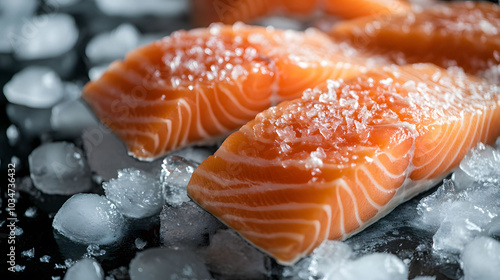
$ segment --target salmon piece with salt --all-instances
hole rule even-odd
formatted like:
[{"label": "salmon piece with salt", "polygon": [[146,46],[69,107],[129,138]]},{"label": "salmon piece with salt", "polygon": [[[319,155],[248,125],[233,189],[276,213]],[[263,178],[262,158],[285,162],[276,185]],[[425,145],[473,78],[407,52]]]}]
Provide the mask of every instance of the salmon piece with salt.
[{"label": "salmon piece with salt", "polygon": [[193,22],[197,25],[204,26],[214,22],[221,22],[227,24],[232,24],[239,21],[250,23],[255,20],[263,17],[278,14],[284,14],[288,16],[293,16],[301,18],[307,17],[312,15],[317,11],[347,19],[355,18],[374,15],[398,13],[404,13],[410,11],[410,5],[407,1],[401,0],[312,0],[308,1],[298,0],[192,0],[192,9],[191,14]]},{"label": "salmon piece with salt", "polygon": [[276,30],[271,28],[253,27],[240,24],[229,26],[216,24],[208,28],[177,32],[170,36],[128,53],[124,61],[113,62],[99,80],[89,82],[84,88],[82,96],[101,120],[105,124],[125,142],[131,155],[143,160],[152,160],[176,149],[198,142],[213,141],[233,131],[252,119],[260,112],[276,102],[298,98],[306,88],[313,87],[329,79],[349,78],[367,70],[367,62],[370,58],[358,55],[354,57],[332,42],[328,36],[313,29],[302,32]]},{"label": "salmon piece with salt", "polygon": [[500,63],[500,5],[484,2],[455,2],[453,3],[439,4],[407,13],[378,16],[342,22],[336,25],[330,33],[337,42],[347,42],[359,50],[375,55],[385,56],[394,63],[400,64],[429,62],[445,68],[452,66],[461,66],[467,73],[478,74]]},{"label": "salmon piece with salt", "polygon": [[204,161],[195,171],[188,185],[188,193],[192,199],[261,250],[273,257],[281,264],[288,265],[309,254],[326,239],[343,240],[362,230],[388,213],[403,202],[435,185],[454,169],[470,148],[480,142],[492,144],[500,134],[500,87],[465,74],[458,68],[443,69],[431,64],[417,64],[402,67],[388,66],[347,81],[329,81],[327,86],[305,91],[303,98],[284,102],[263,112],[225,140],[216,153]]}]

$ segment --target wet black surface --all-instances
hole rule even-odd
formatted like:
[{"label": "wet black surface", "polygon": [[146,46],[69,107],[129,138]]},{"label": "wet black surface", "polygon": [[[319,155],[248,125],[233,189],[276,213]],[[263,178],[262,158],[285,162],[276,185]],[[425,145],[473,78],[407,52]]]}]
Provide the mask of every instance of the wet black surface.
[{"label": "wet black surface", "polygon": [[[63,277],[65,272],[65,263],[67,259],[77,260],[87,252],[86,246],[78,245],[53,232],[52,221],[57,210],[68,197],[62,196],[44,196],[21,184],[16,190],[16,200],[17,226],[24,232],[15,238],[16,264],[25,267],[21,272],[9,273],[5,261],[8,247],[7,240],[8,233],[5,223],[0,228],[0,256],[1,264],[0,279],[51,279],[51,277]],[[411,278],[421,275],[435,275],[438,279],[459,279],[462,275],[460,267],[455,263],[435,256],[432,252],[432,233],[424,230],[417,230],[408,224],[412,219],[411,213],[416,216],[415,207],[423,194],[400,207],[384,219],[346,242],[359,254],[373,252],[386,252],[395,254],[409,264]],[[83,82],[88,80],[87,74],[88,68],[84,55],[84,48],[92,34],[113,28],[124,22],[132,22],[143,32],[169,32],[182,27],[179,22],[187,23],[186,15],[173,19],[148,19],[140,18],[132,20],[117,17],[111,18],[100,15],[89,1],[85,1],[75,7],[60,11],[69,13],[74,16],[81,31],[80,38],[76,47],[71,53],[76,55],[74,67],[69,71],[58,67],[61,58],[39,61],[20,62],[0,53],[0,89],[18,71],[27,65],[40,64],[51,65],[64,79]],[[0,170],[2,183],[0,184],[2,200],[0,218],[0,223],[7,220],[7,197],[8,163],[16,163],[15,179],[18,184],[29,174],[27,158],[30,152],[43,141],[49,141],[53,139],[73,141],[79,143],[78,139],[61,139],[49,132],[38,137],[21,132],[20,140],[14,146],[10,146],[5,132],[10,124],[6,112],[7,101],[1,93],[0,98]],[[95,257],[101,264],[107,275],[113,275],[115,279],[128,279],[126,269],[137,250],[133,241],[138,237],[148,242],[146,248],[159,246],[159,223],[157,218],[136,223],[137,227],[130,229],[126,237],[117,245],[99,248],[106,250],[106,254]],[[36,207],[37,213],[34,217],[25,217],[26,209]],[[34,258],[22,256],[22,252],[35,248]],[[50,256],[50,262],[41,262],[40,258],[46,255]],[[281,269],[275,265],[273,271],[278,274]],[[41,8],[40,12],[46,11]]]}]

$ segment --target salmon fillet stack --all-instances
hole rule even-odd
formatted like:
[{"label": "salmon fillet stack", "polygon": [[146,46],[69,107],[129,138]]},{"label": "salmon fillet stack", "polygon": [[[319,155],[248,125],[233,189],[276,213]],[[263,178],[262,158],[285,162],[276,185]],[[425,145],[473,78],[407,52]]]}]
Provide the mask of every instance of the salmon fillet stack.
[{"label": "salmon fillet stack", "polygon": [[432,187],[457,166],[468,150],[479,142],[492,143],[500,134],[500,87],[467,75],[457,68],[445,70],[430,64],[417,64],[401,67],[389,66],[346,81],[329,81],[328,86],[306,91],[302,98],[282,103],[259,114],[256,118],[228,137],[216,153],[203,162],[195,171],[188,185],[188,193],[192,199],[261,250],[269,254],[282,264],[289,265],[308,254],[326,239],[342,240],[360,231],[415,195]]},{"label": "salmon fillet stack", "polygon": [[275,30],[271,28],[253,27],[240,24],[229,26],[215,24],[209,28],[178,32],[161,40],[128,53],[124,61],[114,62],[99,80],[87,84],[83,91],[83,98],[103,122],[125,142],[131,155],[143,160],[152,160],[178,148],[201,141],[211,141],[237,129],[274,103],[300,97],[304,90],[324,82],[328,79],[349,78],[366,71],[369,58],[361,55],[352,56],[330,40],[328,36],[312,29],[302,32]]},{"label": "salmon fillet stack", "polygon": [[484,2],[468,2],[440,4],[421,10],[410,11],[412,12],[370,17],[349,21],[339,22],[330,33],[334,41],[347,43],[362,52],[382,56],[397,64],[429,62],[445,68],[452,66],[461,66],[467,73],[479,74],[491,67],[500,64],[500,6],[492,3]]}]

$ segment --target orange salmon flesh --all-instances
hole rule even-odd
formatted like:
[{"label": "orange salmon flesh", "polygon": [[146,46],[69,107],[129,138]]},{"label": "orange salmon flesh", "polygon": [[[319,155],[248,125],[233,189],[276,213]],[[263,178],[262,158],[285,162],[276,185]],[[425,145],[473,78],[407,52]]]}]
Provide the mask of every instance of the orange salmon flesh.
[{"label": "orange salmon flesh", "polygon": [[204,161],[195,171],[188,185],[188,193],[192,199],[261,250],[275,258],[279,263],[288,265],[309,254],[326,239],[342,240],[358,232],[388,213],[398,205],[433,186],[454,169],[469,150],[479,142],[492,143],[500,134],[500,90],[498,86],[467,75],[457,68],[446,70],[430,64],[418,64],[401,67],[388,66],[346,81],[330,81],[327,86],[305,91],[303,98],[282,103],[265,111],[227,138],[215,154]]}]

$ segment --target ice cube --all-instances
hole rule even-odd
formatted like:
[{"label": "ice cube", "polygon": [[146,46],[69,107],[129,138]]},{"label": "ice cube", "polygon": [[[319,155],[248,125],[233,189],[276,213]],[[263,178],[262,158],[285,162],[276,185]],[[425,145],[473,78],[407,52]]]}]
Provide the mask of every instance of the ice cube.
[{"label": "ice cube", "polygon": [[74,99],[58,104],[52,108],[50,123],[53,130],[67,136],[80,136],[84,129],[95,126],[98,122],[92,111],[79,99]]},{"label": "ice cube", "polygon": [[103,64],[90,68],[88,75],[91,80],[94,81],[98,80],[106,70],[109,66],[109,64]]},{"label": "ice cube", "polygon": [[204,161],[205,159],[214,154],[214,153],[217,149],[217,147],[213,146],[212,147],[196,146],[191,146],[177,151],[176,151],[171,154],[172,155],[176,155],[184,158],[188,160],[199,164],[200,163]]},{"label": "ice cube", "polygon": [[68,142],[54,142],[44,144],[35,149],[29,156],[30,174],[32,180],[36,188],[45,193],[52,194],[68,195],[88,191],[92,188],[92,184],[90,171],[85,159],[82,151],[73,144]]},{"label": "ice cube", "polygon": [[47,58],[61,55],[73,48],[77,41],[79,34],[78,29],[73,18],[69,15],[65,14],[44,14],[25,21],[21,29],[26,31],[16,36],[12,37],[14,49],[14,53],[17,58],[22,60]]},{"label": "ice cube", "polygon": [[162,161],[160,160],[149,162],[142,162],[128,155],[127,149],[122,141],[114,134],[102,125],[98,125],[84,130],[82,137],[84,143],[84,147],[91,170],[95,172],[97,175],[101,176],[103,180],[107,181],[118,176],[118,171],[127,168],[133,168],[148,172],[155,174],[155,172],[160,170]]},{"label": "ice cube", "polygon": [[306,29],[305,28],[305,25],[299,20],[288,17],[282,16],[269,16],[271,17],[266,17],[258,21],[257,24],[265,27],[270,26],[279,29],[302,30]]},{"label": "ice cube", "polygon": [[449,180],[444,180],[443,185],[438,188],[436,192],[422,199],[417,206],[417,211],[421,219],[423,226],[430,228],[437,229],[445,217],[446,213],[446,209],[449,208],[456,199],[457,192],[454,185],[453,181]]},{"label": "ice cube", "polygon": [[40,258],[40,262],[45,263],[49,263],[51,258],[49,255],[45,255],[41,257]]},{"label": "ice cube", "polygon": [[35,0],[18,0],[14,1],[8,0],[0,0],[0,10],[2,18],[11,19],[18,19],[24,17],[28,17],[34,14],[38,6],[39,1]]},{"label": "ice cube", "polygon": [[216,230],[224,227],[224,225],[214,217],[191,201],[187,201],[178,206],[164,207],[160,215],[160,220],[161,224],[160,229],[160,236],[163,246],[172,248],[187,247],[185,248],[195,247],[208,244],[208,236],[216,232]]},{"label": "ice cube", "polygon": [[153,15],[162,16],[177,15],[186,12],[189,6],[189,1],[179,0],[96,0],[97,5],[102,12],[108,15],[121,16],[127,16],[136,17],[146,15]]},{"label": "ice cube", "polygon": [[213,279],[207,270],[206,266],[202,259],[196,253],[183,250],[176,250],[164,248],[153,248],[138,253],[131,262],[129,271],[131,280],[152,280],[175,279],[191,279],[195,280],[202,279]]},{"label": "ice cube", "polygon": [[86,244],[97,244],[102,245],[114,243],[122,237],[125,224],[124,218],[119,212],[114,204],[104,197],[96,194],[77,194],[68,199],[55,215],[53,222],[53,228],[66,237],[76,242]]},{"label": "ice cube", "polygon": [[369,280],[408,280],[408,269],[401,259],[395,256],[395,255],[383,253],[375,253],[373,254],[363,256],[356,260],[345,264],[332,275],[330,279],[356,280],[360,279]]},{"label": "ice cube", "polygon": [[[22,24],[18,19],[14,19],[2,17],[0,20],[0,26],[3,26],[0,29],[0,38],[4,38],[0,42],[0,53],[11,53],[14,49],[11,38],[15,36],[20,33],[20,29]],[[4,0],[0,2],[8,2],[8,0]],[[9,1],[15,3],[18,1]],[[2,15],[3,17],[3,12]]]},{"label": "ice cube", "polygon": [[99,263],[94,260],[87,258],[85,258],[78,261],[71,266],[67,271],[64,277],[64,280],[104,280],[104,272]]},{"label": "ice cube", "polygon": [[118,177],[102,184],[107,198],[115,204],[120,212],[124,215],[133,218],[145,218],[160,213],[164,204],[164,201],[162,196],[161,185],[158,178],[146,172],[131,168],[118,171]]},{"label": "ice cube", "polygon": [[33,108],[50,108],[63,98],[63,84],[59,76],[49,68],[40,66],[30,66],[17,73],[13,77],[4,87],[4,92],[5,96],[9,102]]},{"label": "ice cube", "polygon": [[481,182],[500,182],[500,151],[498,151],[492,147],[480,143],[467,154],[460,164],[460,168],[468,175],[476,181]]},{"label": "ice cube", "polygon": [[270,275],[270,258],[261,252],[241,238],[235,231],[228,229],[224,229],[216,232],[210,239],[210,244],[204,252],[206,262],[211,272],[221,277],[221,279],[267,279]]},{"label": "ice cube", "polygon": [[19,130],[29,137],[38,136],[43,133],[50,131],[50,121],[51,109],[35,109],[22,106],[14,104],[7,104],[6,111],[8,117],[11,122],[18,126]]},{"label": "ice cube", "polygon": [[92,63],[97,63],[110,62],[119,59],[123,59],[126,53],[138,47],[140,34],[138,30],[133,25],[125,23],[110,32],[102,33],[97,35],[93,38],[91,40],[86,47],[86,55]]},{"label": "ice cube", "polygon": [[490,280],[499,279],[500,274],[498,270],[500,266],[500,242],[488,237],[480,237],[467,245],[464,250],[461,257],[461,263],[464,273],[464,280]]},{"label": "ice cube", "polygon": [[312,278],[317,279],[328,279],[340,269],[340,267],[347,263],[353,252],[349,245],[345,244],[344,242],[327,240],[314,250],[312,255],[308,258],[301,260],[295,266],[284,267],[283,276],[288,279],[308,280]]},{"label": "ice cube", "polygon": [[166,203],[173,206],[178,206],[184,202],[191,201],[187,195],[187,186],[192,174],[198,165],[193,162],[176,155],[169,155],[163,161],[161,173],[161,178],[163,193]]}]

